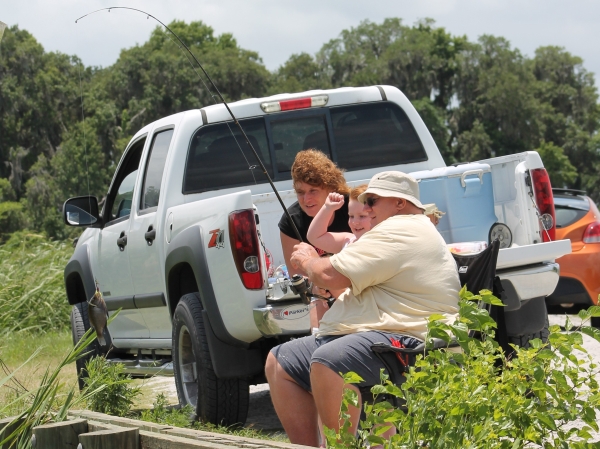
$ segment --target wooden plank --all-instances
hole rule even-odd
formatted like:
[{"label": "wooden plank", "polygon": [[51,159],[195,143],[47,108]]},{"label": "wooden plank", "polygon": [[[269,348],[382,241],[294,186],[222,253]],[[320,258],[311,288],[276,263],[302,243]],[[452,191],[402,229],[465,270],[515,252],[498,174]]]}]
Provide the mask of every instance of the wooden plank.
[{"label": "wooden plank", "polygon": [[139,449],[139,430],[136,428],[114,428],[116,429],[103,430],[86,433],[79,435],[79,442],[81,445],[81,449]]},{"label": "wooden plank", "polygon": [[161,433],[180,437],[200,440],[205,441],[211,441],[235,447],[246,447],[251,448],[255,445],[262,447],[267,447],[273,449],[297,449],[306,448],[306,446],[268,440],[259,439],[255,438],[243,437],[233,435],[210,432],[200,431],[191,429],[172,427],[174,428],[162,430]]},{"label": "wooden plank", "polygon": [[72,449],[76,449],[79,442],[78,436],[88,431],[87,420],[79,419],[47,424],[39,426],[33,427],[31,444],[33,449],[61,449],[65,448]]},{"label": "wooden plank", "polygon": [[70,411],[68,415],[99,422],[103,422],[123,427],[134,428],[151,432],[160,432],[164,430],[173,428],[172,426],[137,420],[113,416],[96,412],[82,410],[77,411]]},{"label": "wooden plank", "polygon": [[221,444],[220,442],[203,439],[199,440],[164,434],[158,434],[144,431],[140,431],[140,449],[229,449],[236,448],[271,449],[271,447],[266,445],[264,446],[252,445],[248,446],[247,444],[243,445],[231,444],[231,441],[225,444]]},{"label": "wooden plank", "polygon": [[[0,420],[0,441],[4,440],[7,437],[18,428],[18,426],[22,423],[23,419],[13,422],[15,417],[4,418],[4,419]],[[0,449],[8,449],[8,444],[0,445]]]}]

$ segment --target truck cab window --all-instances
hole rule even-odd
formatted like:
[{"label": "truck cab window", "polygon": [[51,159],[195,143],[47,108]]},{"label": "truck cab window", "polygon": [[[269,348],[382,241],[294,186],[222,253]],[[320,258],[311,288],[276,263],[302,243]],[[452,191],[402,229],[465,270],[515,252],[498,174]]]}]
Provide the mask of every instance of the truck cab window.
[{"label": "truck cab window", "polygon": [[[265,177],[253,153],[238,129],[232,122],[228,122],[201,127],[192,137],[187,159],[184,180],[183,193],[188,194],[243,185],[268,182]],[[239,120],[250,142],[261,158],[270,175],[272,176],[271,161],[265,127],[264,118],[257,119]]]},{"label": "truck cab window", "polygon": [[331,158],[331,154],[325,118],[325,114],[305,117],[298,117],[282,120],[271,121],[271,130],[277,165],[277,171],[280,173],[289,173],[297,153],[302,150],[313,148],[317,149],[323,152]]},{"label": "truck cab window", "polygon": [[399,106],[386,102],[329,108],[333,125],[338,165],[347,170],[353,170],[381,166],[390,166],[427,160],[427,154],[418,136],[405,112]]},{"label": "truck cab window", "polygon": [[146,138],[142,138],[134,143],[128,151],[119,170],[116,175],[113,185],[107,197],[106,210],[109,214],[106,218],[106,224],[129,216],[131,211],[134,189],[142,152]]},{"label": "truck cab window", "polygon": [[159,202],[161,184],[168,151],[173,134],[174,129],[168,129],[154,135],[149,153],[144,179],[141,199],[140,210],[157,207]]}]

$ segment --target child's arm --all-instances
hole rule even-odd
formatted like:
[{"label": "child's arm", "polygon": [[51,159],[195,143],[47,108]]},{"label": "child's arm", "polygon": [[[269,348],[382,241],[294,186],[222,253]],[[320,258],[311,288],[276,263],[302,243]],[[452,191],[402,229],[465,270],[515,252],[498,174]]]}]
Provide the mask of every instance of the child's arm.
[{"label": "child's arm", "polygon": [[324,204],[312,221],[307,233],[307,238],[312,245],[330,253],[337,253],[341,251],[347,240],[354,235],[346,232],[336,233],[328,232],[327,230],[330,221],[335,211],[342,207],[344,203],[344,196],[338,193],[330,193]]}]

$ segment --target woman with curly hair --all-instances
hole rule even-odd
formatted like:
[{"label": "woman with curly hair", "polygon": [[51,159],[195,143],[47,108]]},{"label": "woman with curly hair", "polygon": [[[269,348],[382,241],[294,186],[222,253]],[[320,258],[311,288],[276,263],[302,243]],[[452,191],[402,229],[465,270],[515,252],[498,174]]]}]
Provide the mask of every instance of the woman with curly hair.
[{"label": "woman with curly hair", "polygon": [[[308,229],[314,217],[325,203],[329,193],[335,192],[348,196],[349,190],[342,172],[324,153],[315,149],[302,150],[297,154],[291,169],[293,185],[298,201],[290,206],[288,210],[304,242],[308,242],[307,235]],[[284,258],[290,274],[306,274],[295,270],[289,262],[294,246],[300,242],[287,218],[284,213],[279,223],[280,235]],[[348,209],[346,201],[343,207],[337,210],[330,220],[327,228],[327,232],[351,232],[348,222]],[[326,254],[323,250],[316,248],[318,254]]]}]

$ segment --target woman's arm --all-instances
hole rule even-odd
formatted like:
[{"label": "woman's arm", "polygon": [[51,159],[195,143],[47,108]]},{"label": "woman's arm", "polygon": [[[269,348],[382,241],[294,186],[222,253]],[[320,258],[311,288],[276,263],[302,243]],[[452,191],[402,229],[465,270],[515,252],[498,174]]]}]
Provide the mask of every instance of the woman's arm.
[{"label": "woman's arm", "polygon": [[329,194],[324,204],[313,219],[307,233],[307,238],[312,245],[329,253],[338,253],[343,249],[344,245],[352,235],[351,233],[342,232],[336,233],[328,232],[327,229],[336,210],[340,209],[344,203],[344,199],[343,195],[334,192]]},{"label": "woman's arm", "polygon": [[292,265],[290,261],[294,246],[300,243],[296,238],[292,238],[281,232],[280,233],[280,237],[283,253],[284,258],[287,268],[289,275],[291,276],[294,274],[300,274],[304,276],[307,274],[300,269],[296,268]]}]

